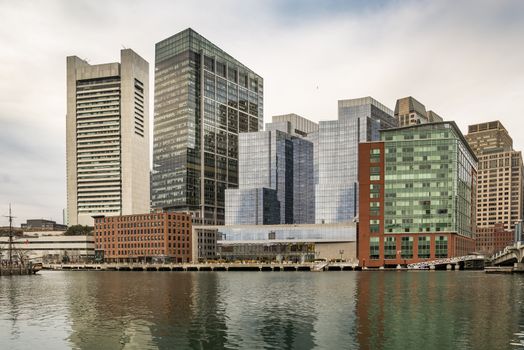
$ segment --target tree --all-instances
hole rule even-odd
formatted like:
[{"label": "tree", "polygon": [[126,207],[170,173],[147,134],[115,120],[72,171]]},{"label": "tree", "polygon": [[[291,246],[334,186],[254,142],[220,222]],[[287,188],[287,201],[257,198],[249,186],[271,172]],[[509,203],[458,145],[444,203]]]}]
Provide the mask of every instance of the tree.
[{"label": "tree", "polygon": [[93,235],[93,227],[80,225],[72,225],[74,226],[70,226],[64,234],[64,235],[69,236],[88,235]]}]

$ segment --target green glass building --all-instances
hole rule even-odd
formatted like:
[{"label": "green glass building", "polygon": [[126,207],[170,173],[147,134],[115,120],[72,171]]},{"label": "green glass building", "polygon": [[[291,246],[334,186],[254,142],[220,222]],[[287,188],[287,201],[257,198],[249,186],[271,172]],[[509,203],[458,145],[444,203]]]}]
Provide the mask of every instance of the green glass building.
[{"label": "green glass building", "polygon": [[151,207],[175,211],[191,211],[203,224],[222,224],[224,220],[225,188],[238,188],[238,133],[262,130],[263,120],[263,79],[238,61],[190,28],[156,44],[155,51],[155,101],[153,153],[153,170],[151,184]]},{"label": "green glass building", "polygon": [[385,233],[428,232],[455,232],[463,236],[474,238],[473,219],[475,213],[471,210],[475,207],[474,195],[477,161],[460,131],[453,122],[445,122],[412,127],[384,130],[380,132],[385,149]]},{"label": "green glass building", "polygon": [[404,265],[428,260],[467,255],[475,250],[475,220],[477,169],[477,159],[460,131],[454,122],[437,122],[397,128],[381,130],[381,141],[359,144],[359,261],[363,266],[372,267]]}]

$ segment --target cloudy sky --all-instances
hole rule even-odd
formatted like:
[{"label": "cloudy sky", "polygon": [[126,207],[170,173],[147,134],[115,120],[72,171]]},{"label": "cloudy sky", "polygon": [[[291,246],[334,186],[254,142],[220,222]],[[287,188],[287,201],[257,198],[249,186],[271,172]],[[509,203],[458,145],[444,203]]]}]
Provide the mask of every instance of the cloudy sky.
[{"label": "cloudy sky", "polygon": [[[147,60],[153,70],[155,43],[190,26],[261,75],[265,83],[265,122],[274,114],[294,112],[316,121],[336,119],[337,100],[370,95],[393,109],[397,98],[411,95],[448,120],[455,120],[465,133],[468,124],[498,119],[510,130],[516,149],[523,149],[524,142],[524,1],[345,1],[285,0],[248,1],[111,1],[18,1],[0,0],[0,215],[7,213],[8,203],[12,202],[17,224],[28,218],[49,218],[61,222],[66,200],[65,167],[65,64],[67,55],[76,55],[94,64],[118,61],[120,48],[132,48]],[[1,217],[0,227],[8,221]]]}]

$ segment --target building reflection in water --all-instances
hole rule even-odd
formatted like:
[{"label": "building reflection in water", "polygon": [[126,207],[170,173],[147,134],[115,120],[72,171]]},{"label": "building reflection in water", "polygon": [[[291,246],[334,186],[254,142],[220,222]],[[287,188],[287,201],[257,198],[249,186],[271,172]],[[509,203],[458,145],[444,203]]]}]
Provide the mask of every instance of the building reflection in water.
[{"label": "building reflection in water", "polygon": [[247,272],[201,273],[166,272],[158,273],[133,273],[97,272],[93,273],[71,273],[68,277],[73,288],[68,289],[70,317],[72,333],[69,339],[74,347],[85,349],[174,348],[285,348],[308,349],[320,346],[354,346],[356,338],[355,313],[356,274],[345,274],[347,278],[340,279],[340,274],[327,273],[314,276],[310,273],[251,273]]},{"label": "building reflection in water", "polygon": [[[69,291],[72,332],[70,340],[76,347],[97,349],[104,348],[110,349],[129,348],[166,348],[171,347],[182,348],[195,347],[195,338],[202,342],[211,341],[220,345],[220,337],[213,332],[219,332],[219,314],[207,309],[209,312],[205,315],[207,305],[201,303],[218,304],[217,299],[221,295],[210,290],[204,293],[200,284],[204,274],[178,273],[133,273],[97,272],[95,273],[78,273],[70,276],[75,289]],[[205,330],[194,325],[194,320],[200,320],[208,315],[216,320],[205,319],[213,324],[213,331],[209,334],[205,334]],[[213,276],[207,275],[205,284],[213,286]]]},{"label": "building reflection in water", "polygon": [[358,342],[361,349],[401,349],[405,348],[422,349],[499,349],[508,348],[513,334],[519,330],[522,312],[516,312],[511,308],[522,307],[514,302],[522,297],[522,288],[516,288],[515,283],[521,283],[512,278],[501,278],[497,276],[486,276],[483,272],[475,273],[451,272],[377,272],[361,272],[357,289]]}]

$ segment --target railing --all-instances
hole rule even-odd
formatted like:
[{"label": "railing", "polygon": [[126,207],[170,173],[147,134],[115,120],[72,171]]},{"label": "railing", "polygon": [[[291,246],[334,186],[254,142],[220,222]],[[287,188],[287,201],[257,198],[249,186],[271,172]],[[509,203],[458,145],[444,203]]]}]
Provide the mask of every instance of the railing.
[{"label": "railing", "polygon": [[511,253],[514,250],[523,248],[522,242],[517,242],[510,246],[507,246],[502,250],[494,254],[490,257],[490,260],[494,260]]},{"label": "railing", "polygon": [[456,263],[468,260],[477,260],[484,259],[484,256],[480,255],[467,255],[465,256],[457,257],[441,259],[410,264],[407,265],[408,268],[416,269],[417,268],[424,268],[432,266],[447,264],[456,264]]}]

